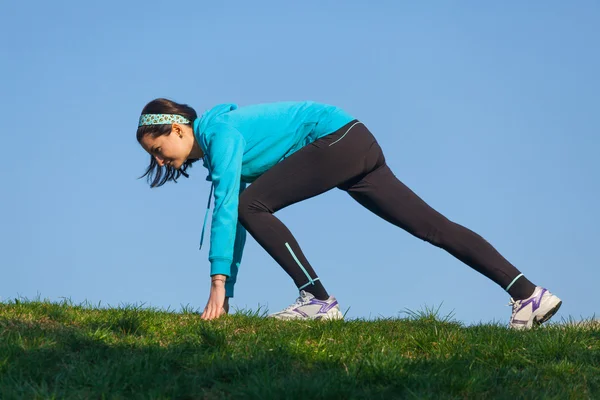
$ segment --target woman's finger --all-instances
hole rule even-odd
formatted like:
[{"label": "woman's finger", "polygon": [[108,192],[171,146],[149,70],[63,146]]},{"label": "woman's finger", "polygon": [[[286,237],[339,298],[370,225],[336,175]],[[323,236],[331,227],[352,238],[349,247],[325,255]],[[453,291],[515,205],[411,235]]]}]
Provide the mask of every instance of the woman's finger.
[{"label": "woman's finger", "polygon": [[211,317],[212,319],[216,319],[220,317],[221,315],[219,311],[220,311],[220,308],[217,306],[213,306],[212,311]]}]

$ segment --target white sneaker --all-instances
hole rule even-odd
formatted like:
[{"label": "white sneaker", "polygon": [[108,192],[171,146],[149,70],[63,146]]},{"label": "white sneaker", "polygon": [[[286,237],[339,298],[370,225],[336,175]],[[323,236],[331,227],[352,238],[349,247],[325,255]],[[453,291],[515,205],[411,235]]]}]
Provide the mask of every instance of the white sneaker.
[{"label": "white sneaker", "polygon": [[534,324],[539,325],[548,320],[557,312],[563,302],[556,296],[551,293],[546,289],[538,286],[530,297],[526,299],[516,301],[511,298],[509,305],[512,305],[512,313],[508,328],[519,329],[530,329]]},{"label": "white sneaker", "polygon": [[267,317],[286,320],[295,319],[305,319],[320,320],[343,319],[343,315],[340,310],[338,303],[335,297],[331,296],[326,300],[318,300],[312,294],[302,290],[295,303],[281,311],[270,315]]}]

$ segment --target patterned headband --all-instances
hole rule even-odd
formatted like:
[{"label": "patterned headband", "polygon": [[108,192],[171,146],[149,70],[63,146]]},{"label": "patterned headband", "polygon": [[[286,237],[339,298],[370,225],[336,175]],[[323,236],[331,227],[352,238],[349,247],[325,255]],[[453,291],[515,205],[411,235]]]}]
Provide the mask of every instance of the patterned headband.
[{"label": "patterned headband", "polygon": [[174,114],[142,114],[140,117],[138,127],[146,125],[170,124],[175,123],[190,124],[190,121],[184,117],[180,115]]}]

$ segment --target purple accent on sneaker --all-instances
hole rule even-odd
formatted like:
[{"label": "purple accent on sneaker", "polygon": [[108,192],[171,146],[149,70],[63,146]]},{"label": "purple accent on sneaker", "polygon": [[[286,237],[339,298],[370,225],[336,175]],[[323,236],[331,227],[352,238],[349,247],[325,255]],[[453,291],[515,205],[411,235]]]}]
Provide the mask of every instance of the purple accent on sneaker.
[{"label": "purple accent on sneaker", "polygon": [[309,316],[304,312],[299,309],[301,307],[307,305],[320,305],[321,307],[317,314],[325,314],[339,303],[335,299],[333,302],[329,303],[326,301],[324,301],[313,298],[310,302],[303,305],[297,308],[293,309],[293,311],[297,312],[305,317]]},{"label": "purple accent on sneaker", "polygon": [[333,308],[338,304],[337,300],[334,300],[334,301],[328,304],[323,306],[320,311],[325,313],[332,309]]},{"label": "purple accent on sneaker", "polygon": [[294,311],[305,317],[308,317],[308,314],[307,314],[299,309],[300,308],[297,308],[292,311]]},{"label": "purple accent on sneaker", "polygon": [[535,297],[530,298],[527,300],[522,302],[520,306],[516,312],[518,313],[520,311],[525,307],[531,303],[532,305],[532,311],[536,311],[540,306],[542,297],[543,297],[544,293],[546,293],[547,289],[543,288],[542,289],[539,294]]},{"label": "purple accent on sneaker", "polygon": [[317,314],[326,313],[336,305],[338,304],[336,300],[331,303],[326,302],[328,301],[324,301],[316,299],[313,299],[307,304],[320,305],[321,307]]}]

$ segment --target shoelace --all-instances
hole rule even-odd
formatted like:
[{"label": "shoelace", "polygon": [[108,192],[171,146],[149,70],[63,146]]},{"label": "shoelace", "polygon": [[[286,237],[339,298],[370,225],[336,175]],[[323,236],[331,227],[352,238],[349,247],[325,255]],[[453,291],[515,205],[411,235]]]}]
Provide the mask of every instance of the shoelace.
[{"label": "shoelace", "polygon": [[516,301],[515,300],[511,298],[509,304],[505,305],[508,306],[512,306],[511,322],[514,319],[518,309],[517,303],[518,303],[522,302],[520,300]]},{"label": "shoelace", "polygon": [[309,301],[306,297],[300,296],[296,299],[295,303],[289,306],[282,311],[286,312],[284,311],[290,311],[309,302]]}]

